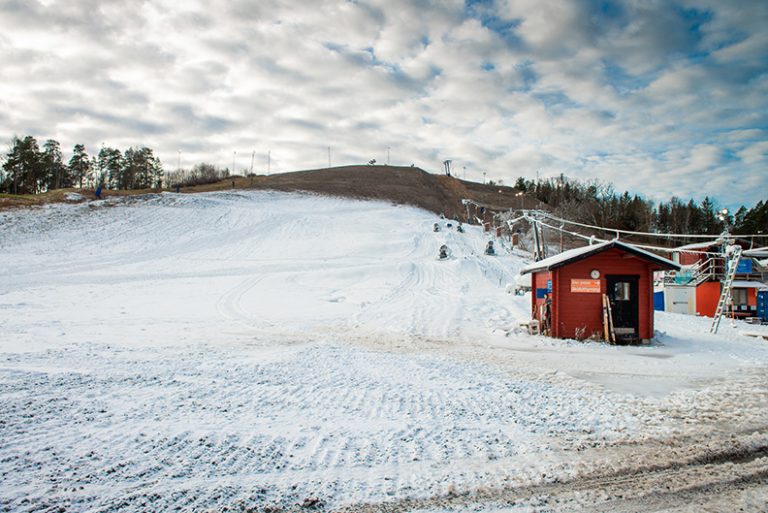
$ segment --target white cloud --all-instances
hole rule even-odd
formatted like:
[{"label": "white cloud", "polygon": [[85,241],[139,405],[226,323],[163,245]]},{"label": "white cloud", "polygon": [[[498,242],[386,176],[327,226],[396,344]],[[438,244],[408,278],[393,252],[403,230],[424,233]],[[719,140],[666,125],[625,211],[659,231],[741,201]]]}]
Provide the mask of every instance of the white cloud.
[{"label": "white cloud", "polygon": [[[632,0],[599,3],[509,0],[466,9],[464,3],[417,0],[354,2],[324,0],[307,7],[282,0],[218,2],[198,1],[98,2],[94,1],[6,2],[0,6],[0,49],[4,56],[0,96],[0,136],[30,135],[59,139],[65,149],[83,141],[93,153],[102,143],[123,148],[146,143],[173,169],[180,149],[185,167],[201,160],[231,166],[233,152],[245,157],[257,150],[257,169],[264,170],[267,151],[272,150],[273,171],[309,168],[327,164],[327,146],[332,146],[334,165],[385,159],[389,145],[393,164],[416,164],[437,172],[442,158],[451,157],[468,178],[481,179],[482,171],[510,183],[517,176],[568,174],[613,181],[619,189],[629,188],[656,198],[685,194],[719,196],[723,202],[756,203],[768,186],[764,171],[768,94],[766,8],[763,4],[688,0],[678,3]],[[738,185],[723,188],[720,176],[731,177]]]},{"label": "white cloud", "polygon": [[[768,141],[764,141],[748,145],[738,153],[739,157],[746,165],[753,165],[762,164],[764,167],[768,162]],[[768,174],[768,170],[764,170],[762,173],[764,179],[766,174]]]}]

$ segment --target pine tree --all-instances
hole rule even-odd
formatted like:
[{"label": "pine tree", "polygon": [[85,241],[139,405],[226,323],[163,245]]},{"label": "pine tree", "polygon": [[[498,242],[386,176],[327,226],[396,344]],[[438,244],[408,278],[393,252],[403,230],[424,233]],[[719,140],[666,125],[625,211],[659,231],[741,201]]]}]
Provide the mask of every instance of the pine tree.
[{"label": "pine tree", "polygon": [[45,175],[46,189],[51,190],[66,187],[71,187],[72,184],[68,168],[64,164],[62,160],[62,155],[59,142],[50,138],[43,145],[42,164]]},{"label": "pine tree", "polygon": [[700,225],[699,232],[703,234],[716,234],[720,232],[720,226],[716,217],[715,206],[711,199],[707,196],[702,202],[699,208],[700,216]]},{"label": "pine tree", "polygon": [[106,147],[102,147],[99,152],[98,157],[98,174],[97,183],[101,184],[111,189],[128,188],[123,186],[125,179],[123,175],[124,167],[124,160],[121,152],[117,149]]},{"label": "pine tree", "polygon": [[141,158],[140,153],[131,147],[124,152],[122,163],[122,172],[120,178],[120,182],[116,186],[122,189],[131,189],[136,188],[136,182],[141,173]]},{"label": "pine tree", "polygon": [[656,231],[663,233],[667,233],[671,231],[671,211],[670,206],[664,203],[660,203],[657,209],[655,225]]},{"label": "pine tree", "polygon": [[690,199],[686,207],[688,214],[688,221],[685,232],[693,234],[699,234],[702,232],[703,218],[702,213],[698,206],[693,199]]},{"label": "pine tree", "polygon": [[23,139],[13,138],[12,147],[6,157],[6,161],[3,166],[4,171],[8,174],[8,185],[5,189],[15,194],[35,194],[41,192],[46,186],[45,180],[44,165],[37,141],[33,136],[27,136]]},{"label": "pine tree", "polygon": [[765,202],[761,200],[755,206],[744,213],[741,223],[735,226],[735,232],[743,234],[768,234],[768,201]]},{"label": "pine tree", "polygon": [[743,204],[735,213],[733,221],[735,230],[739,230],[739,229],[743,224],[745,216],[746,216],[747,210]]},{"label": "pine tree", "polygon": [[89,176],[92,171],[91,164],[88,154],[86,153],[85,146],[81,144],[76,144],[73,149],[73,154],[69,162],[69,166],[70,176],[73,183],[77,183],[80,188],[82,188],[84,181],[89,181]]}]

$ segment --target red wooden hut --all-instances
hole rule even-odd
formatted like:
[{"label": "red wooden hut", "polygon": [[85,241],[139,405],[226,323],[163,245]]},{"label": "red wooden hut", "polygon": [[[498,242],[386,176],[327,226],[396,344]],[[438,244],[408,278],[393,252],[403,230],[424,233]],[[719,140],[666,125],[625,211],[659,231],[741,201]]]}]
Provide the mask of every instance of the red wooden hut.
[{"label": "red wooden hut", "polygon": [[597,336],[601,339],[604,331],[602,294],[606,294],[610,302],[616,338],[626,341],[649,340],[653,335],[653,272],[660,270],[679,270],[679,265],[671,261],[628,244],[615,240],[571,250],[529,265],[522,270],[521,274],[532,273],[532,303],[533,315],[545,332],[553,337],[582,339]]}]

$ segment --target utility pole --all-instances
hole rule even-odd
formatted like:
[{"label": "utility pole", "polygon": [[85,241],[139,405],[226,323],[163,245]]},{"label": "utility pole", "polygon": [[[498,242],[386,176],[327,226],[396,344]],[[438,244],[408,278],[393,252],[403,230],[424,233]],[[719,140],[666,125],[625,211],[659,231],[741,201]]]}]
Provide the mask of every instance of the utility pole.
[{"label": "utility pole", "polygon": [[235,162],[236,156],[236,151],[233,151],[233,159],[232,174],[236,174]]},{"label": "utility pole", "polygon": [[268,166],[267,175],[269,176],[271,168],[271,150],[268,150]]},{"label": "utility pole", "polygon": [[390,163],[390,146],[388,146],[387,149],[387,164],[389,167]]},{"label": "utility pole", "polygon": [[254,149],[252,153],[252,157],[249,174],[253,175],[253,170],[255,155],[255,151]]},{"label": "utility pole", "polygon": [[539,238],[538,224],[536,220],[532,220],[532,230],[534,246],[534,261],[538,261],[541,260],[540,246],[541,246]]},{"label": "utility pole", "polygon": [[328,166],[330,169],[331,165],[331,146],[328,146]]}]

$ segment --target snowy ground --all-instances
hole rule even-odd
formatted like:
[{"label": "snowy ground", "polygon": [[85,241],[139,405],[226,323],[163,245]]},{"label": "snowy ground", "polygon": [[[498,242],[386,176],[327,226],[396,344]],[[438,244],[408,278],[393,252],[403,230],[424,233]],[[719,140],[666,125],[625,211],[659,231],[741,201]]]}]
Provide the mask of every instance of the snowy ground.
[{"label": "snowy ground", "polygon": [[[462,235],[431,214],[407,207],[303,195],[234,192],[199,195],[166,194],[0,213],[0,511],[218,511],[222,510],[468,511],[763,511],[768,499],[768,342],[740,334],[768,329],[724,322],[718,335],[709,335],[707,320],[670,314],[657,315],[658,340],[649,347],[614,347],[532,337],[509,330],[528,313],[529,299],[503,293],[524,260],[498,246],[499,256],[483,256],[487,237],[472,226]],[[453,250],[449,261],[435,259],[443,242]]]}]

